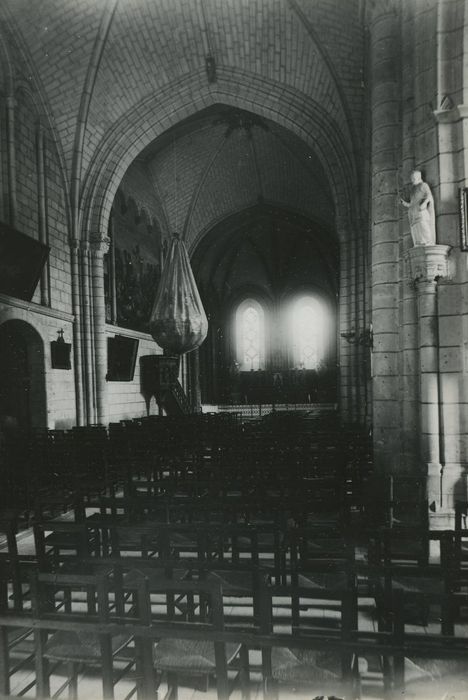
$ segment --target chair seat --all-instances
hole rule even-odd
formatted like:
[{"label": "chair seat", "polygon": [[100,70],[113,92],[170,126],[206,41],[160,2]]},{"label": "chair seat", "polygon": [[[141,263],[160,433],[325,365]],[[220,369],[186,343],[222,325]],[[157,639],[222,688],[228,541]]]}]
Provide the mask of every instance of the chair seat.
[{"label": "chair seat", "polygon": [[98,524],[96,525],[107,526],[112,527],[112,526],[125,524],[129,522],[129,517],[125,514],[111,514],[109,513],[103,514],[99,512],[96,512],[86,517],[86,522],[91,525]]},{"label": "chair seat", "polygon": [[60,513],[60,514],[53,517],[52,520],[54,522],[74,522],[75,520],[75,514],[73,510],[68,511]]},{"label": "chair seat", "polygon": [[443,678],[451,678],[457,676],[468,677],[468,661],[464,659],[441,659],[419,658],[405,658],[405,684],[417,683],[421,681],[432,681]]},{"label": "chair seat", "polygon": [[235,571],[214,571],[210,574],[221,583],[223,593],[227,595],[237,592],[239,594],[252,595],[253,591],[253,585],[252,574],[249,572]]},{"label": "chair seat", "polygon": [[32,628],[13,628],[8,628],[8,645],[13,645],[22,639],[28,636],[32,632]]},{"label": "chair seat", "polygon": [[[99,637],[96,633],[85,630],[75,631],[71,630],[55,632],[47,642],[45,649],[44,656],[48,659],[90,664],[95,663],[99,665],[102,661],[101,643]],[[112,637],[112,649],[113,653],[117,652],[127,645],[131,639],[131,635],[117,635]]]},{"label": "chair seat", "polygon": [[[154,658],[154,664],[157,669],[167,671],[193,673],[206,673],[215,672],[216,666],[214,645],[212,642],[203,640],[189,640],[168,638],[160,641],[156,646]],[[233,659],[240,649],[241,644],[226,644],[226,658],[228,663]]]},{"label": "chair seat", "polygon": [[139,550],[142,548],[143,538],[146,533],[145,529],[139,528],[136,526],[123,528],[117,527],[116,531],[118,538],[119,548],[122,550]]},{"label": "chair seat", "polygon": [[[266,548],[270,549],[274,547],[275,543],[275,537],[273,533],[265,532],[259,532],[257,536],[257,543],[260,550],[261,551]],[[250,537],[239,536],[237,539],[237,544],[241,552],[242,551],[250,551],[252,545]]]},{"label": "chair seat", "polygon": [[341,660],[338,654],[307,649],[281,648],[272,648],[271,665],[272,663],[272,677],[277,680],[281,681],[304,682],[341,682]]},{"label": "chair seat", "polygon": [[331,573],[320,572],[304,575],[300,574],[298,577],[298,583],[301,588],[320,589],[330,591],[342,591],[348,589],[348,582],[346,574],[342,572]]},{"label": "chair seat", "polygon": [[197,543],[195,539],[181,533],[175,532],[171,534],[170,542],[171,540],[171,545],[180,548],[186,547],[189,549],[196,547]]},{"label": "chair seat", "polygon": [[444,585],[443,581],[435,579],[423,577],[418,578],[414,577],[394,577],[392,580],[392,588],[395,590],[400,590],[408,592],[417,592],[431,594],[443,593]]},{"label": "chair seat", "polygon": [[[161,589],[161,583],[168,579],[168,573],[163,569],[156,569],[149,571],[145,571],[145,577],[147,581],[148,589],[151,592],[154,588]],[[133,569],[125,575],[123,579],[125,587],[130,587],[134,584],[141,582],[141,571],[138,569]],[[171,580],[180,580],[184,579],[186,573],[186,569],[173,569],[171,572]]]},{"label": "chair seat", "polygon": [[46,545],[62,548],[74,548],[82,546],[82,541],[79,535],[75,533],[59,532],[55,532],[44,537]]}]

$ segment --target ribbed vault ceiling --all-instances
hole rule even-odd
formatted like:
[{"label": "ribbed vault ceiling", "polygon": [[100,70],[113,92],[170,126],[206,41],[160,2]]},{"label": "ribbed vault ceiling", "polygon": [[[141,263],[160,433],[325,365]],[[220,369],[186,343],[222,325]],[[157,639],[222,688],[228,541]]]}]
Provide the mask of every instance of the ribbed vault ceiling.
[{"label": "ribbed vault ceiling", "polygon": [[[145,101],[154,100],[170,87],[177,94],[178,84],[190,76],[205,77],[205,57],[210,52],[215,58],[219,88],[234,75],[240,83],[254,79],[262,81],[266,92],[271,85],[280,86],[285,95],[305,96],[321,110],[350,160],[355,157],[362,121],[362,31],[358,0],[164,0],[2,0],[0,16],[23,56],[24,62],[15,60],[17,77],[29,81],[34,90],[39,90],[63,158],[66,179],[84,188],[93,160],[111,134],[118,133],[121,123],[136,114]],[[239,204],[257,195],[262,187],[266,197],[274,192],[276,198],[293,197],[293,170],[299,179],[305,165],[287,154],[289,144],[275,132],[255,131],[253,141],[258,153],[261,180],[256,179],[251,148],[242,132],[236,132],[224,142],[213,166],[207,169],[207,161],[220,145],[223,129],[206,124],[191,134],[193,148],[202,151],[201,162],[196,170],[195,182],[204,173],[213,180],[212,186],[225,181],[229,174],[222,167],[232,162],[235,150],[240,161],[236,172]],[[190,218],[190,233],[207,225],[207,214],[199,201]],[[155,165],[155,176],[167,188],[167,168],[171,156],[168,150],[160,155],[167,159]],[[283,183],[267,176],[283,163],[286,169]],[[276,162],[269,162],[266,153],[270,146],[275,139]],[[169,219],[174,223],[175,202],[167,201]],[[179,191],[192,202],[193,195],[181,181]],[[221,186],[218,195],[223,209],[229,206],[223,199],[226,188]],[[135,123],[135,139],[141,135],[142,124]]]},{"label": "ribbed vault ceiling", "polygon": [[258,204],[228,218],[213,228],[200,243],[195,252],[192,261],[194,272],[207,308],[214,311],[228,308],[237,298],[251,292],[254,296],[277,302],[288,295],[302,289],[317,292],[333,302],[337,294],[337,245],[328,231],[306,217],[264,204]]},{"label": "ribbed vault ceiling", "polygon": [[138,164],[145,167],[163,204],[169,229],[183,234],[189,247],[193,248],[197,240],[218,222],[237,212],[263,202],[273,203],[308,216],[332,229],[334,212],[332,199],[323,170],[314,153],[296,137],[282,127],[258,117],[251,113],[225,109],[222,105],[209,109],[168,132],[145,150],[138,159]]}]

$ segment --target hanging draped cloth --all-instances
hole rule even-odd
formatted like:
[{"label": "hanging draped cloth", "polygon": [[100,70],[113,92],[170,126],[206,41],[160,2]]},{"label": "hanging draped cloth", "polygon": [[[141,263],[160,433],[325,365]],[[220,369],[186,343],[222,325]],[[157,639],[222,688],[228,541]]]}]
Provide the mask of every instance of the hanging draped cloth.
[{"label": "hanging draped cloth", "polygon": [[208,329],[208,322],[191,268],[187,251],[184,242],[175,235],[163,271],[150,320],[150,331],[154,339],[163,350],[170,354],[180,355],[190,351],[200,346],[206,337]]}]

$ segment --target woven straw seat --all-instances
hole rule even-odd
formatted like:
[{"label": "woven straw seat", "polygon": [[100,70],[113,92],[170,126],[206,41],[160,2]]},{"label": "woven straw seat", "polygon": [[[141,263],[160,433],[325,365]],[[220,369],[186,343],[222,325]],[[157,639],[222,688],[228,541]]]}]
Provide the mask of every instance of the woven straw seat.
[{"label": "woven straw seat", "polygon": [[444,678],[449,678],[453,676],[461,676],[468,679],[468,660],[462,659],[441,659],[419,658],[405,658],[405,684],[415,683],[421,681],[431,680],[432,681]]},{"label": "woven straw seat", "polygon": [[[168,638],[159,642],[156,647],[154,659],[155,667],[160,670],[181,673],[209,674],[216,670],[215,652],[213,643],[205,640],[189,640]],[[240,644],[226,644],[226,658],[228,663],[233,659],[240,649]]]},{"label": "woven straw seat", "polygon": [[125,548],[133,549],[141,547],[142,539],[143,533],[144,535],[144,530],[135,526],[131,528],[123,528],[117,527],[116,531],[118,538],[119,546],[121,550],[125,550]]},{"label": "woven straw seat", "polygon": [[23,638],[27,636],[32,632],[32,628],[23,628],[17,627],[8,629],[8,645],[10,646],[15,644]]},{"label": "woven straw seat", "polygon": [[64,513],[62,513],[54,517],[53,516],[53,521],[56,522],[74,522],[75,518],[75,514],[73,510],[71,510]]},{"label": "woven straw seat", "polygon": [[[259,532],[257,536],[257,540],[259,549],[261,550],[264,548],[270,548],[274,546],[275,540],[274,533],[266,532]],[[237,539],[237,543],[240,549],[246,548],[250,551],[251,545],[251,539],[240,535]]]},{"label": "woven straw seat", "polygon": [[65,548],[67,549],[79,547],[81,543],[79,535],[73,532],[55,532],[45,537],[45,541],[46,545],[55,547],[56,548]]},{"label": "woven straw seat", "polygon": [[271,660],[273,678],[278,681],[305,682],[335,682],[338,691],[341,678],[341,660],[338,654],[307,649],[279,648],[273,648]]},{"label": "woven straw seat", "polygon": [[223,593],[228,595],[233,592],[241,593],[247,595],[252,595],[252,575],[250,572],[234,571],[211,571],[211,576],[217,579],[221,584],[223,591]]},{"label": "woven straw seat", "polygon": [[324,572],[318,572],[305,575],[301,574],[298,577],[298,585],[303,588],[320,589],[330,591],[340,591],[347,590],[348,586],[348,580],[346,574],[343,572],[328,573]]},{"label": "woven straw seat", "polygon": [[414,577],[394,577],[392,580],[392,588],[395,590],[400,590],[408,592],[419,592],[433,594],[442,593],[444,589],[444,582],[441,580],[423,577],[418,578]]},{"label": "woven straw seat", "polygon": [[171,539],[170,539],[172,546],[176,546],[180,549],[186,547],[189,549],[196,547],[196,540],[187,535],[175,532],[171,534]]},{"label": "woven straw seat", "polygon": [[[74,631],[61,631],[53,634],[46,644],[44,655],[48,659],[79,663],[94,664],[100,665],[102,661],[101,643],[97,634],[86,630]],[[117,635],[112,638],[112,650],[115,654],[128,644],[131,638],[129,635]]]},{"label": "woven straw seat", "polygon": [[104,525],[113,526],[117,524],[122,525],[129,523],[129,516],[125,514],[105,514],[98,512],[88,515],[85,521],[91,525],[97,524]]},{"label": "woven straw seat", "polygon": [[[144,574],[146,578],[149,591],[153,588],[158,588],[159,590],[161,586],[161,582],[167,580],[168,576],[167,571],[160,569],[153,570],[145,570]],[[141,578],[142,572],[136,568],[126,573],[123,579],[124,586],[130,587]],[[182,580],[186,573],[186,569],[175,569],[171,571],[171,576],[172,580]]]}]

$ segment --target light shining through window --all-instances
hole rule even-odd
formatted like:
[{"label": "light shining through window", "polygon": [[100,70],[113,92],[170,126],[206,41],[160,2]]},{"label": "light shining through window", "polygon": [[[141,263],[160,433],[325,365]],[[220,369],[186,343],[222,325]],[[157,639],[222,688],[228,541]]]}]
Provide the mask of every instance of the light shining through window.
[{"label": "light shining through window", "polygon": [[317,300],[312,297],[305,297],[298,300],[293,304],[291,317],[292,321],[291,325],[294,359],[294,363],[297,368],[310,369],[317,369],[323,357],[326,339],[326,321],[324,311],[321,304]]},{"label": "light shining through window", "polygon": [[257,371],[263,369],[264,364],[264,348],[265,344],[264,331],[264,315],[263,310],[260,304],[254,300],[247,299],[238,307],[236,315],[236,326],[237,356],[240,367],[242,371],[251,370]]}]

